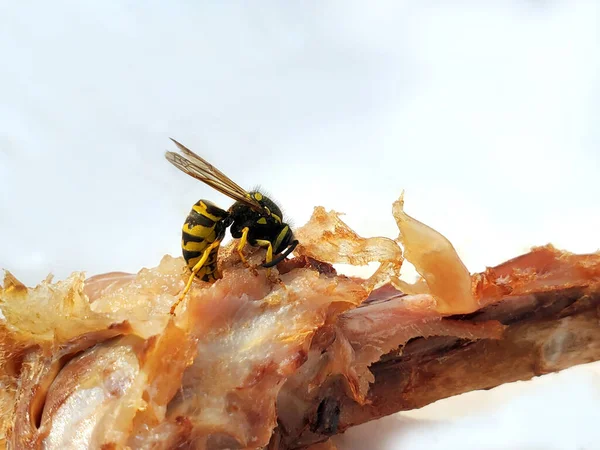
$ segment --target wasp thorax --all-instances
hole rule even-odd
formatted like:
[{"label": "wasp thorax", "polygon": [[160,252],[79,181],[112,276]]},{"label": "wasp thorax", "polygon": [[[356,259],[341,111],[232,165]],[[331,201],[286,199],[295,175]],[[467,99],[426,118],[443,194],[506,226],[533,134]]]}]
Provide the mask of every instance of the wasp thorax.
[{"label": "wasp thorax", "polygon": [[273,218],[276,222],[283,223],[283,216],[281,211],[279,207],[270,199],[258,191],[250,192],[250,196],[260,204],[264,209],[267,216]]}]

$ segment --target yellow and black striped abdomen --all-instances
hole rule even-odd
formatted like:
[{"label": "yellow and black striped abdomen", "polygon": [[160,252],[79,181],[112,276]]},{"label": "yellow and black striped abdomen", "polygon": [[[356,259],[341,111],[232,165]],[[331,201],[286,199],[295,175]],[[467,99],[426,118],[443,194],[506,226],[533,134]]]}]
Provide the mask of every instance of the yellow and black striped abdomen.
[{"label": "yellow and black striped abdomen", "polygon": [[[189,268],[193,269],[196,264],[201,260],[205,252],[209,250],[208,257],[197,272],[196,276],[201,280],[211,282],[218,278],[217,267],[218,243],[223,239],[226,229],[229,224],[229,213],[206,200],[199,200],[192,208],[182,228],[182,246],[183,256]],[[217,245],[210,249],[211,245],[216,242]]]}]

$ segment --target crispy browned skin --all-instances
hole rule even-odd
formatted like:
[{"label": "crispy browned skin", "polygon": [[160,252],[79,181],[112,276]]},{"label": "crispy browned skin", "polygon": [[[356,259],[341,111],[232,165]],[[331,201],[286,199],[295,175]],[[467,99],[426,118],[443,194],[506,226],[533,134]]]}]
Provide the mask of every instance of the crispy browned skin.
[{"label": "crispy browned skin", "polygon": [[[506,326],[502,339],[471,340],[448,336],[421,337],[412,339],[403,347],[385,355],[370,367],[376,379],[369,391],[366,404],[360,405],[349,395],[341,377],[336,380],[316,396],[312,409],[305,419],[305,427],[295,434],[281,425],[278,430],[281,449],[302,448],[312,443],[319,442],[350,427],[401,411],[419,408],[444,398],[475,390],[488,389],[507,383],[562,370],[569,367],[600,360],[600,310],[599,255],[560,255],[547,246],[491,269],[480,275],[482,299],[486,306],[471,314],[444,318],[474,324],[495,320]],[[374,293],[362,308],[370,308],[369,303],[397,301],[400,294],[390,287],[385,287]],[[557,288],[563,282],[567,287]]]}]

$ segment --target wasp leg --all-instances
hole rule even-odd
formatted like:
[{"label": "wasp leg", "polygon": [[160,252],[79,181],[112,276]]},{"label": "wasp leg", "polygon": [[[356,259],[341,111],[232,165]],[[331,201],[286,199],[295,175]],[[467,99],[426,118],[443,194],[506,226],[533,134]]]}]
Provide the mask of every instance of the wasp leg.
[{"label": "wasp leg", "polygon": [[280,262],[287,258],[291,252],[295,249],[298,244],[298,240],[294,240],[285,251],[281,253],[275,258],[270,262],[265,262],[262,266],[266,268],[275,266],[276,265]]},{"label": "wasp leg", "polygon": [[214,241],[204,252],[200,260],[193,266],[192,272],[184,289],[180,295],[176,303],[171,307],[170,314],[174,316],[174,311],[184,298],[189,291],[192,285],[194,279],[199,270],[203,267],[209,256],[212,250],[220,245],[220,241]]},{"label": "wasp leg", "polygon": [[237,246],[237,251],[239,255],[241,260],[247,268],[249,264],[243,254],[242,251],[247,242],[247,238],[249,230],[249,227],[244,227],[242,230],[242,235],[239,241],[238,248]]},{"label": "wasp leg", "polygon": [[[273,259],[273,249],[272,244],[270,241],[257,239],[256,244],[262,247],[267,247],[266,258],[266,263],[269,264]],[[271,275],[270,274],[270,268],[267,268],[267,276]]]}]

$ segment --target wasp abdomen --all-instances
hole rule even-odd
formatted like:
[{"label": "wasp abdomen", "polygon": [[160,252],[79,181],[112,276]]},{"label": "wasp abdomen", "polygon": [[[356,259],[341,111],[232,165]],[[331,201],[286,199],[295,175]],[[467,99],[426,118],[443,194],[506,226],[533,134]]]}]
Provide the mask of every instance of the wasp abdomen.
[{"label": "wasp abdomen", "polygon": [[216,241],[218,243],[210,251],[208,257],[195,276],[204,281],[213,281],[218,278],[217,269],[217,256],[219,248],[218,244],[224,237],[226,229],[229,224],[229,213],[215,205],[211,202],[206,200],[199,200],[192,208],[182,228],[182,246],[183,256],[189,268],[192,269],[201,259],[206,250],[210,248]]}]

